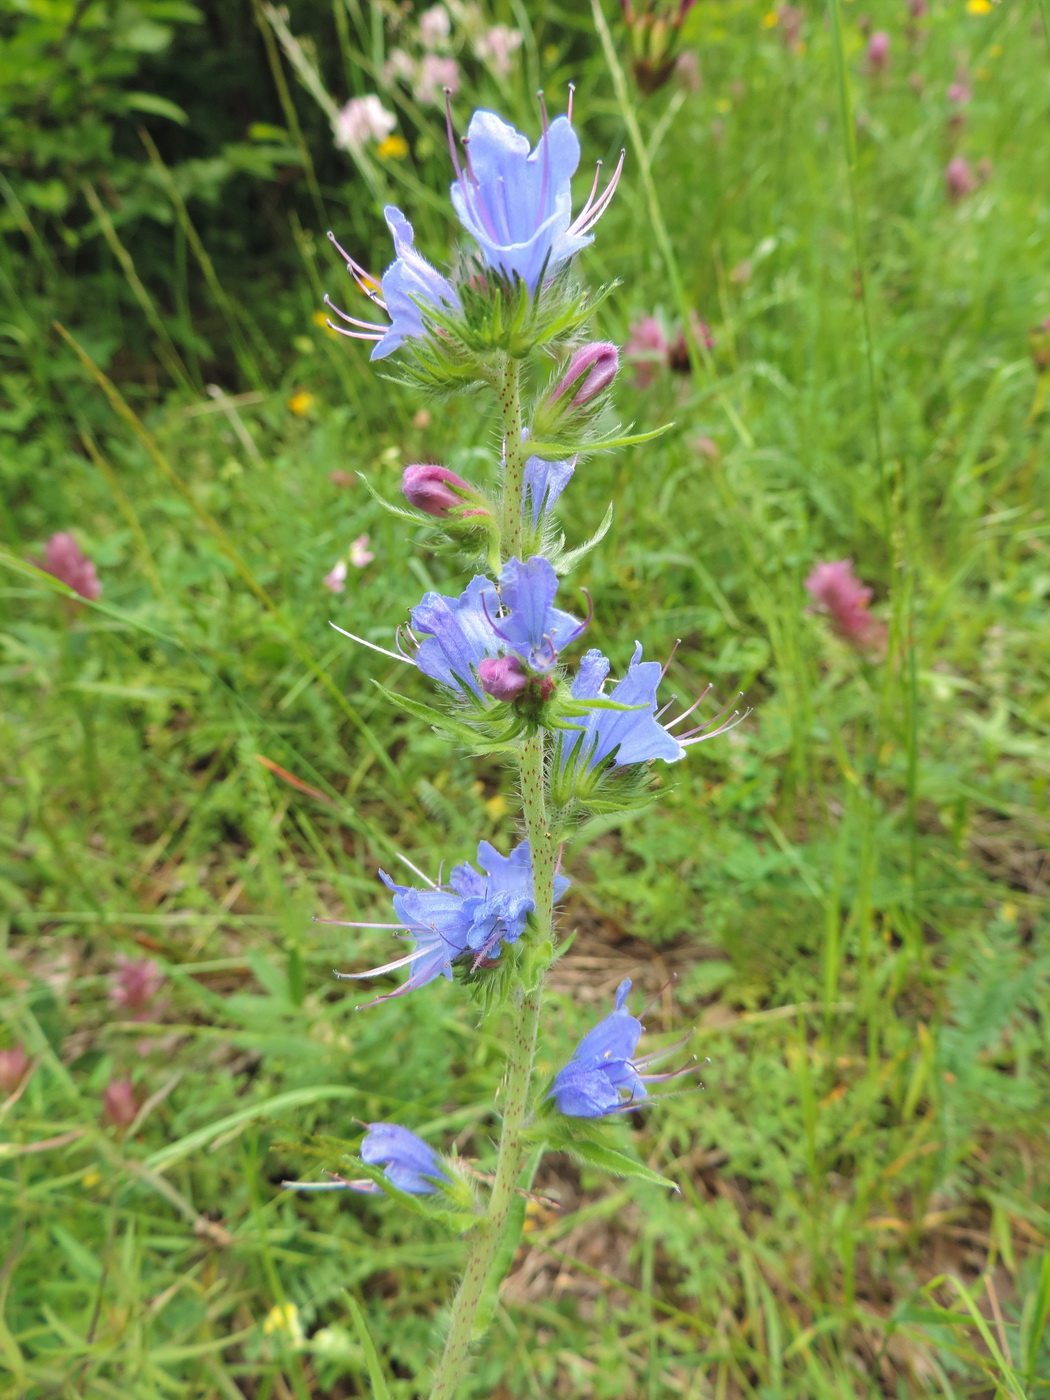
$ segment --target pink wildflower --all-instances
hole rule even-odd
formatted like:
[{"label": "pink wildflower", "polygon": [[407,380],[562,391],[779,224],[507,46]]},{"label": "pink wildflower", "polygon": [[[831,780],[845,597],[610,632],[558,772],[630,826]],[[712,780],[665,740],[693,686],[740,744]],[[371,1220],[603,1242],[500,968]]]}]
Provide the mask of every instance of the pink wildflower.
[{"label": "pink wildflower", "polygon": [[164,974],[158,965],[150,959],[134,959],[123,956],[118,957],[116,971],[111,975],[109,997],[115,1007],[135,1013],[140,1018],[149,1006],[164,980]]},{"label": "pink wildflower", "polygon": [[139,1107],[137,1096],[132,1082],[128,1079],[114,1079],[107,1086],[103,1094],[103,1113],[108,1122],[117,1127],[127,1127],[132,1123],[137,1115]]},{"label": "pink wildflower", "polygon": [[972,92],[966,67],[961,65],[957,70],[954,80],[947,90],[948,102],[955,106],[961,106],[968,105],[972,99]]},{"label": "pink wildflower", "polygon": [[57,578],[81,596],[89,600],[95,600],[100,596],[102,589],[94,564],[80,549],[71,533],[58,531],[50,537],[45,548],[44,560],[37,562],[44,571]]},{"label": "pink wildflower", "polygon": [[483,32],[474,42],[475,55],[489,67],[498,78],[505,79],[510,75],[512,68],[512,56],[520,48],[523,41],[521,32],[499,24]]},{"label": "pink wildflower", "polygon": [[30,1062],[23,1045],[19,1042],[11,1049],[0,1051],[0,1090],[10,1093],[17,1089],[27,1073]]},{"label": "pink wildflower", "polygon": [[323,579],[324,586],[334,593],[340,593],[344,591],[348,570],[346,559],[340,559]]},{"label": "pink wildflower", "polygon": [[944,172],[948,196],[954,200],[959,200],[972,193],[977,187],[977,180],[968,160],[962,156],[957,156],[950,161]]},{"label": "pink wildflower", "polygon": [[443,94],[446,88],[452,97],[458,92],[460,84],[459,69],[455,59],[427,53],[414,76],[413,96],[421,105],[434,105],[443,99]]},{"label": "pink wildflower", "polygon": [[411,82],[415,73],[415,64],[411,56],[404,50],[400,48],[393,48],[390,53],[383,70],[384,79],[388,84],[395,80]]},{"label": "pink wildflower", "polygon": [[860,649],[877,649],[885,639],[885,625],[871,615],[867,608],[874,591],[860,582],[854,574],[852,558],[818,563],[805,581],[805,587],[814,601],[809,612],[827,615],[833,632],[843,640]]},{"label": "pink wildflower", "polygon": [[803,10],[799,7],[788,4],[779,6],[776,11],[779,35],[785,48],[792,52],[797,52],[800,46],[802,23],[804,16]]},{"label": "pink wildflower", "polygon": [[867,48],[866,57],[869,71],[874,74],[879,74],[885,71],[889,64],[890,48],[890,36],[886,31],[878,30],[871,35]]},{"label": "pink wildflower", "polygon": [[351,544],[348,557],[349,563],[360,570],[375,559],[375,554],[368,549],[369,539],[369,534],[360,534]]},{"label": "pink wildflower", "polygon": [[384,108],[378,96],[370,95],[351,99],[336,114],[332,123],[335,144],[338,148],[353,151],[360,151],[371,141],[380,142],[393,131],[397,124],[395,115]]},{"label": "pink wildflower", "polygon": [[419,19],[419,27],[420,39],[424,48],[429,51],[439,48],[448,40],[451,32],[451,21],[447,11],[443,5],[437,4],[422,13]]},{"label": "pink wildflower", "polygon": [[628,339],[624,346],[624,359],[634,365],[634,383],[637,388],[644,389],[653,381],[662,367],[666,366],[670,346],[666,335],[659,321],[654,316],[646,316],[630,325]]}]

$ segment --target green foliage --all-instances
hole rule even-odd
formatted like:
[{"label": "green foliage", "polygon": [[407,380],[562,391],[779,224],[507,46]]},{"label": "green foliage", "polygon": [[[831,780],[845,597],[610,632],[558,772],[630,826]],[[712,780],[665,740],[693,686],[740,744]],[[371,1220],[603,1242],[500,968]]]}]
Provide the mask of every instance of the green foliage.
[{"label": "green foliage", "polygon": [[[541,1070],[553,1075],[626,974],[657,998],[644,1018],[654,1044],[691,1028],[706,1087],[598,1130],[596,1148],[678,1183],[681,1195],[555,1154],[519,1199],[519,1250],[468,1396],[819,1399],[1048,1394],[1047,956],[1047,373],[1028,357],[1028,330],[1046,318],[1045,41],[1023,7],[937,6],[910,31],[894,6],[870,10],[893,44],[886,74],[866,73],[859,14],[841,12],[857,143],[853,188],[871,330],[872,394],[831,28],[807,11],[797,43],[757,7],[716,3],[691,10],[680,45],[697,53],[705,84],[619,99],[586,10],[540,6],[509,81],[484,69],[457,31],[465,111],[476,99],[535,131],[532,91],[574,80],[585,152],[630,151],[623,185],[579,271],[589,284],[623,284],[597,311],[598,332],[621,343],[639,315],[704,316],[716,343],[701,363],[615,388],[617,412],[662,439],[582,463],[562,503],[568,549],[589,537],[613,499],[616,520],[584,569],[597,608],[589,637],[623,673],[634,637],[671,662],[665,688],[686,706],[709,678],[722,701],[742,689],[753,716],[664,775],[660,803],[579,826]],[[429,414],[311,318],[341,274],[322,235],[328,224],[371,267],[389,256],[378,206],[400,201],[436,264],[449,235],[441,122],[380,78],[387,54],[415,31],[380,7],[296,5],[290,22],[334,101],[377,90],[398,115],[408,157],[351,159],[331,147],[327,115],[269,28],[291,107],[284,105],[251,7],[138,3],[87,5],[65,46],[75,4],[24,5],[0,19],[4,301],[0,409],[0,754],[0,1050],[24,1043],[33,1072],[0,1102],[0,1351],[11,1396],[417,1395],[464,1246],[447,1228],[377,1196],[292,1197],[279,1183],[338,1162],[310,1134],[356,1142],[353,1121],[399,1120],[489,1174],[502,1050],[459,983],[357,1012],[330,973],[380,962],[389,938],[313,920],[390,918],[375,872],[405,850],[423,870],[469,856],[480,835],[507,844],[508,783],[498,752],[475,769],[418,711],[394,712],[371,682],[432,707],[425,679],[333,634],[330,620],[383,646],[425,588],[455,589],[459,569],[352,483],[360,469],[391,499],[404,464],[437,460],[491,488],[492,428],[455,402]],[[858,657],[807,612],[803,582],[816,560],[852,556],[889,630],[885,657]],[[73,603],[27,566],[53,530],[74,529],[105,588],[98,604]],[[118,954],[156,959],[167,980],[142,1021],[110,1001]],[[57,315],[146,425],[138,437],[48,327]],[[972,197],[947,200],[942,168],[956,152],[992,168]],[[121,1130],[102,1119],[102,1092],[116,1077],[133,1080],[139,1117]],[[331,595],[320,580],[360,533],[377,558]],[[954,127],[945,92],[963,60],[975,95]]]}]

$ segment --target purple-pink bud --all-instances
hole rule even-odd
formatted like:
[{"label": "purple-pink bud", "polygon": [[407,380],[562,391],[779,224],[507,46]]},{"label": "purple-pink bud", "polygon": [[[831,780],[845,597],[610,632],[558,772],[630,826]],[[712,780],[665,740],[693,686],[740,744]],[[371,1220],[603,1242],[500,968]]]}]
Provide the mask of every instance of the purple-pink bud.
[{"label": "purple-pink bud", "polygon": [[164,974],[158,965],[150,959],[131,959],[120,955],[118,959],[117,970],[111,975],[109,997],[115,1007],[140,1014],[148,1008],[164,980]]},{"label": "purple-pink bud", "polygon": [[29,1059],[22,1044],[20,1043],[8,1050],[0,1051],[0,1090],[10,1093],[19,1087],[29,1068]]},{"label": "purple-pink bud", "polygon": [[575,390],[569,406],[573,408],[585,407],[609,387],[615,378],[619,367],[619,350],[612,342],[594,342],[577,349],[571,357],[562,377],[552,390],[548,402],[554,405],[567,394]]},{"label": "purple-pink bud", "polygon": [[[477,496],[474,488],[448,468],[434,464],[417,464],[408,466],[404,471],[402,479],[402,490],[410,504],[428,514],[439,518],[448,516],[453,510],[464,505],[468,497]],[[483,511],[471,511],[466,514],[474,515],[483,514]]]},{"label": "purple-pink bud", "polygon": [[482,689],[493,698],[499,701],[510,702],[517,698],[528,684],[528,678],[519,659],[513,655],[496,658],[484,658],[478,666],[478,674]]},{"label": "purple-pink bud", "polygon": [[886,31],[878,30],[871,35],[867,48],[867,60],[869,68],[873,73],[883,72],[888,65],[890,52],[890,36]]},{"label": "purple-pink bud", "polygon": [[80,549],[73,535],[67,532],[57,532],[51,536],[46,545],[44,559],[38,562],[41,568],[67,585],[81,596],[92,601],[98,599],[102,590],[94,564]]},{"label": "purple-pink bud", "polygon": [[139,1106],[133,1084],[129,1079],[115,1079],[108,1084],[103,1094],[103,1113],[108,1122],[117,1127],[127,1127],[133,1122],[139,1110]]},{"label": "purple-pink bud", "polygon": [[972,193],[977,188],[977,181],[968,160],[962,156],[957,156],[951,160],[945,170],[945,180],[949,196],[954,199],[960,199]]}]

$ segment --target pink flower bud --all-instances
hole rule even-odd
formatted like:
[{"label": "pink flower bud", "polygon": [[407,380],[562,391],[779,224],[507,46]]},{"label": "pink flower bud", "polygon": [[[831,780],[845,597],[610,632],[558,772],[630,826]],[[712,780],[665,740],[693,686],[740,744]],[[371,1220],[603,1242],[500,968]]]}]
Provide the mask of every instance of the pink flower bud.
[{"label": "pink flower bud", "polygon": [[67,532],[57,532],[51,536],[46,545],[44,559],[37,562],[42,569],[57,578],[84,598],[94,601],[100,596],[102,589],[93,563],[80,549],[73,535]]},{"label": "pink flower bud", "polygon": [[[449,516],[455,509],[464,505],[467,499],[475,499],[477,494],[473,487],[450,469],[436,464],[409,465],[404,471],[402,479],[402,490],[409,503],[427,514],[440,518]],[[485,514],[481,509],[464,513],[473,516]]]},{"label": "pink flower bud", "polygon": [[958,200],[972,193],[977,187],[977,181],[969,162],[964,156],[958,156],[951,160],[945,170],[945,180],[948,193],[952,199]]},{"label": "pink flower bud", "polygon": [[103,1094],[103,1113],[108,1122],[116,1127],[127,1127],[133,1122],[138,1112],[139,1106],[134,1087],[129,1079],[115,1079],[108,1084]]},{"label": "pink flower bud", "polygon": [[619,352],[617,347],[609,342],[593,342],[578,349],[571,357],[562,377],[549,394],[548,403],[554,405],[567,394],[574,392],[569,404],[570,408],[581,408],[588,404],[609,387],[615,378],[619,367]]},{"label": "pink flower bud", "polygon": [[886,31],[878,30],[871,35],[867,48],[866,56],[869,70],[874,73],[882,73],[887,67],[889,62],[890,48],[890,36]]},{"label": "pink flower bud", "polygon": [[521,663],[516,656],[495,658],[484,658],[478,666],[479,679],[483,690],[495,700],[510,702],[517,698],[529,683]]},{"label": "pink flower bud", "polygon": [[10,1094],[19,1087],[29,1068],[29,1059],[22,1044],[20,1043],[8,1050],[0,1051],[0,1090]]},{"label": "pink flower bud", "polygon": [[116,1008],[140,1014],[148,1008],[164,980],[164,974],[156,963],[149,959],[133,959],[122,956],[118,958],[117,970],[111,975],[109,995],[111,1001]]},{"label": "pink flower bud", "polygon": [[668,339],[659,321],[654,316],[646,316],[631,324],[629,331],[629,337],[624,347],[625,358],[634,365],[634,384],[639,389],[645,389],[666,365],[669,348]]},{"label": "pink flower bud", "polygon": [[947,90],[948,101],[954,106],[963,106],[969,104],[972,99],[972,92],[966,67],[961,65],[957,70],[954,80]]}]

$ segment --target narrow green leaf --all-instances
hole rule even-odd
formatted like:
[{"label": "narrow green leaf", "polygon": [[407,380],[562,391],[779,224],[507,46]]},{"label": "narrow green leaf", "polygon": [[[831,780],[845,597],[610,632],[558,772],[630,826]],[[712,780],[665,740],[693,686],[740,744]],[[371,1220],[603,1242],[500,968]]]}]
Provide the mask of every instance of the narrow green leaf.
[{"label": "narrow green leaf", "polygon": [[378,1354],[363,1314],[354,1296],[347,1291],[344,1295],[358,1339],[364,1353],[372,1390],[372,1400],[391,1400],[390,1393]]},{"label": "narrow green leaf", "polygon": [[183,1137],[154,1153],[146,1159],[145,1165],[153,1170],[165,1168],[221,1137],[255,1120],[274,1116],[289,1108],[326,1100],[360,1098],[361,1090],[344,1085],[321,1085],[286,1092],[247,1106]]},{"label": "narrow green leaf", "polygon": [[130,92],[125,95],[126,105],[133,110],[167,118],[182,126],[189,125],[189,116],[180,106],[164,97],[144,92]]},{"label": "narrow green leaf", "polygon": [[605,1171],[616,1177],[634,1179],[669,1188],[677,1193],[680,1189],[674,1181],[656,1172],[639,1161],[616,1149],[589,1140],[579,1140],[565,1144],[564,1150],[585,1164]]}]

